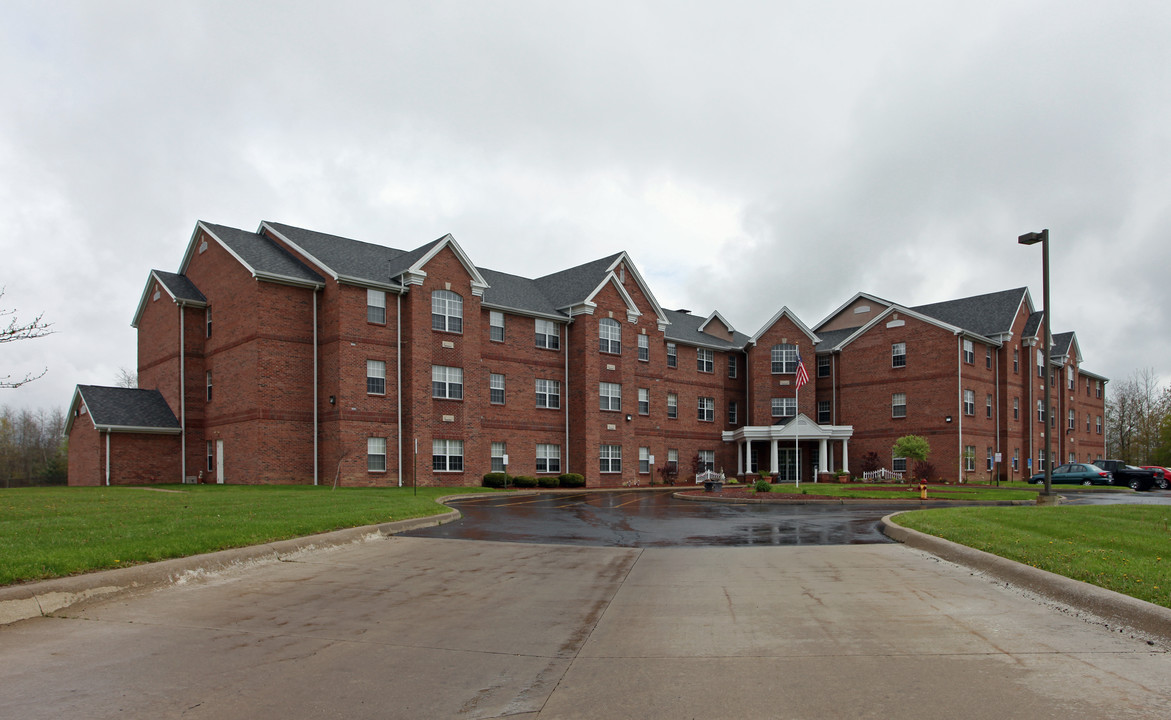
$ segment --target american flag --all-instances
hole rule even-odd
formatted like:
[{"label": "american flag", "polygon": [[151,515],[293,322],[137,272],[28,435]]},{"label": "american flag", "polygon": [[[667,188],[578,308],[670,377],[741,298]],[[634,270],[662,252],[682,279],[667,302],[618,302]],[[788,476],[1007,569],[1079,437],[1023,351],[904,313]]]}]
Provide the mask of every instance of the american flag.
[{"label": "american flag", "polygon": [[809,377],[803,363],[798,350],[797,356],[796,387],[798,389],[809,381]]}]

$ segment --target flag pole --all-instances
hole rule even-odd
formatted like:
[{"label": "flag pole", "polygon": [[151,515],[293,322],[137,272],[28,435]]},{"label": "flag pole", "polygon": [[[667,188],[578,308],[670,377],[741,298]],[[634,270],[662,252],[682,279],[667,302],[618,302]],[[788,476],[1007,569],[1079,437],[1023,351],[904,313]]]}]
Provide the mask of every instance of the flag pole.
[{"label": "flag pole", "polygon": [[793,420],[795,424],[795,453],[796,483],[795,487],[800,488],[800,462],[799,439],[799,424],[796,424],[799,413],[799,394],[801,385],[800,378],[800,370],[802,363],[799,347],[799,343],[795,343],[797,362],[798,366],[796,382],[795,403],[796,405]]}]

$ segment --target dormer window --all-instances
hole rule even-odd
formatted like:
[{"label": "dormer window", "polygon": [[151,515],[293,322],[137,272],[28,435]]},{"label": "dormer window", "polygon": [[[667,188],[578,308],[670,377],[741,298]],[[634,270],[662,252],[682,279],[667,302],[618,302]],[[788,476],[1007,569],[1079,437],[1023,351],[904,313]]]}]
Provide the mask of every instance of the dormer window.
[{"label": "dormer window", "polygon": [[448,290],[437,290],[432,292],[432,326],[433,330],[457,333],[462,333],[463,301],[461,296]]}]

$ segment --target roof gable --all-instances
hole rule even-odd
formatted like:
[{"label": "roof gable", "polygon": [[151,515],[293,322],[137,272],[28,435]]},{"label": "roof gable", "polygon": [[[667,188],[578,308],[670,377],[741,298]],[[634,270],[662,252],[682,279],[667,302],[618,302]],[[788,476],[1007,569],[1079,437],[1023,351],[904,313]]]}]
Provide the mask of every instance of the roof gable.
[{"label": "roof gable", "polygon": [[810,329],[793,313],[785,306],[784,306],[749,339],[752,344],[757,344],[762,336],[784,317],[786,317],[801,331],[807,336],[814,345],[820,342],[820,338]]},{"label": "roof gable", "polygon": [[205,307],[207,303],[206,298],[186,276],[153,269],[150,273],[131,323],[131,327],[137,328],[148,303],[148,298],[153,297],[153,288],[157,285],[160,289],[160,293],[165,292],[176,305],[182,306]]},{"label": "roof gable", "polygon": [[956,327],[962,328],[986,337],[1010,334],[1021,307],[1028,299],[1028,289],[1023,287],[1008,290],[924,305],[916,306],[911,309],[921,314],[935,318]]},{"label": "roof gable", "polygon": [[[894,304],[894,303],[865,292],[858,292],[849,300],[833,311],[814,326],[818,333],[827,328],[837,330],[843,327],[858,327],[869,319],[859,318],[858,315],[869,315],[873,310],[869,305],[877,305],[884,309]],[[843,317],[839,317],[853,305],[855,309],[853,313]]]},{"label": "roof gable", "polygon": [[266,221],[261,223],[258,233],[269,233],[293,248],[311,264],[338,282],[399,292],[402,286],[394,278],[402,272],[393,272],[397,261],[406,254],[403,250],[310,230],[275,222]]},{"label": "roof gable", "polygon": [[683,311],[665,310],[664,313],[668,320],[669,324],[663,332],[667,341],[681,343],[693,346],[706,347],[721,350],[743,350],[751,339],[745,334],[733,330],[730,341],[701,330],[701,325],[706,324],[710,317],[706,319]]},{"label": "roof gable", "polygon": [[218,244],[252,274],[258,280],[303,287],[320,288],[325,284],[323,278],[289,252],[266,236],[220,225],[198,221],[179,270],[179,274],[185,274],[194,256],[205,249],[203,242],[199,242],[201,233]]},{"label": "roof gable", "polygon": [[[176,434],[182,431],[180,423],[159,391],[146,389],[83,385],[77,385],[64,432],[69,433],[75,419],[88,416],[95,429],[104,431]],[[82,407],[86,408],[84,414],[80,412]]]},{"label": "roof gable", "polygon": [[401,255],[391,265],[391,272],[404,278],[403,285],[421,285],[427,274],[424,268],[438,253],[447,248],[453,252],[470,277],[473,295],[482,297],[489,284],[452,235],[447,234],[432,242]]}]

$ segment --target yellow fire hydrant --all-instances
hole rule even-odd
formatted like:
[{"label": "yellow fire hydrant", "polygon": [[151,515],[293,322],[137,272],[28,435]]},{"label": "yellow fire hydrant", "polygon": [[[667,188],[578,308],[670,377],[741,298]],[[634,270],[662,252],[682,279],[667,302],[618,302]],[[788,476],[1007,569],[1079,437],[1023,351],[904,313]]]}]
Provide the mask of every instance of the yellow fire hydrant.
[{"label": "yellow fire hydrant", "polygon": [[920,481],[919,486],[920,493],[921,499],[926,500],[927,498],[927,487],[925,481]]}]

